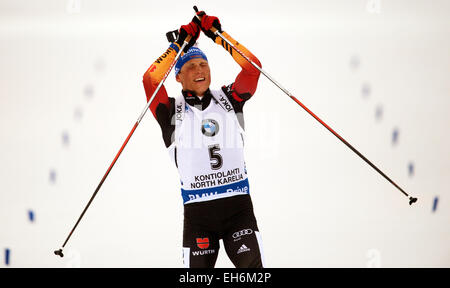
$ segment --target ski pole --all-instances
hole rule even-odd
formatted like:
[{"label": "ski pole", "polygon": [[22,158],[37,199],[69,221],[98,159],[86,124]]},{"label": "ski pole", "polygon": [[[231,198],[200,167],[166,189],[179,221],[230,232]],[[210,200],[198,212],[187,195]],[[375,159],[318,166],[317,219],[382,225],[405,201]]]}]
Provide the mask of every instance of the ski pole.
[{"label": "ski pole", "polygon": [[170,73],[173,67],[177,61],[181,54],[184,49],[191,39],[191,35],[188,35],[185,40],[182,46],[178,52],[174,60],[160,82],[156,89],[147,103],[124,142],[104,175],[84,209],[70,232],[64,242],[62,246],[59,250],[55,250],[53,254],[64,257],[63,250],[87,210],[109,174],[128,142],[131,137],[147,111],[149,109],[150,105]]},{"label": "ski pole", "polygon": [[[309,109],[278,82],[273,78],[269,74],[256,64],[242,52],[232,43],[227,39],[215,28],[211,27],[210,31],[217,35],[223,40],[239,54],[257,69],[267,78],[308,113],[349,148],[368,164],[388,181],[393,185],[403,194],[407,197],[409,197],[409,205],[411,205],[417,201],[417,198],[411,196],[407,193],[398,185],[375,165],[370,161],[347,141],[341,136]],[[198,12],[198,9],[195,5],[194,8],[195,12]],[[197,18],[201,21],[201,17],[196,14]]]}]

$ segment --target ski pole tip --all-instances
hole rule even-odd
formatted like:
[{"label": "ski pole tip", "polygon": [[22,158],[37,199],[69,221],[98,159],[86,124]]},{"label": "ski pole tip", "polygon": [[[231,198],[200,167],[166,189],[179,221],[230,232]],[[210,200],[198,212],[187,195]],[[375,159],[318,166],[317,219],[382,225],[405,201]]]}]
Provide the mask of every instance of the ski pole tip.
[{"label": "ski pole tip", "polygon": [[409,205],[411,205],[416,202],[417,202],[418,199],[413,197],[411,197],[409,198],[410,202],[409,200]]},{"label": "ski pole tip", "polygon": [[65,257],[64,256],[62,248],[58,250],[56,250],[55,249],[54,254],[61,257]]}]

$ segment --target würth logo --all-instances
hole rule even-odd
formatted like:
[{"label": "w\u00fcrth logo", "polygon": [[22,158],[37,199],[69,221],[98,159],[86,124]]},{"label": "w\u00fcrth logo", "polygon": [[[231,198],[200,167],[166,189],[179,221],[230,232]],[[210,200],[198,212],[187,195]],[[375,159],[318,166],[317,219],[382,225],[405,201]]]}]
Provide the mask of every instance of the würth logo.
[{"label": "w\u00fcrth logo", "polygon": [[209,238],[196,238],[196,240],[198,248],[203,249],[207,249],[209,246]]}]

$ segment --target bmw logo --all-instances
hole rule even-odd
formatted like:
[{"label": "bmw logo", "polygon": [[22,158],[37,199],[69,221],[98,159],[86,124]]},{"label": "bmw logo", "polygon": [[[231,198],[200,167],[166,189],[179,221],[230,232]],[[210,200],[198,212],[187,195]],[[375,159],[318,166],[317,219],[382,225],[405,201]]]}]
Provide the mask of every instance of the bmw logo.
[{"label": "bmw logo", "polygon": [[219,131],[219,127],[218,122],[212,119],[206,119],[202,121],[202,132],[205,136],[209,136],[211,137],[215,136],[218,132]]}]

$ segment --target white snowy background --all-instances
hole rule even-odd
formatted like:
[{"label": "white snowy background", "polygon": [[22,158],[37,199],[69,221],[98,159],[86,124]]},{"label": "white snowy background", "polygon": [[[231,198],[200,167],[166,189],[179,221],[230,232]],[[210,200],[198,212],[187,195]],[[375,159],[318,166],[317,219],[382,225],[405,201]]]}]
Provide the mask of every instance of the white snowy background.
[{"label": "white snowy background", "polygon": [[[146,104],[142,80],[143,72],[169,47],[164,33],[189,22],[194,14],[193,5],[220,18],[223,29],[253,52],[261,61],[264,69],[410,194],[420,199],[410,207],[407,198],[265,78],[261,76],[257,92],[244,108],[247,132],[246,159],[254,208],[263,241],[267,267],[450,267],[450,209],[449,204],[450,148],[450,1],[367,0],[329,1],[204,1],[0,0],[0,267],[182,267],[182,227],[183,209],[177,170],[169,160],[157,122],[147,113],[64,250],[66,257],[60,258],[53,254],[62,244]],[[209,57],[213,89],[232,82],[240,69],[225,50],[201,34],[198,45]],[[176,96],[181,88],[171,73],[165,85],[170,96]],[[222,246],[216,267],[233,267]]]}]

